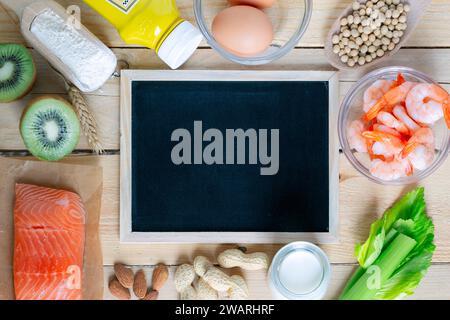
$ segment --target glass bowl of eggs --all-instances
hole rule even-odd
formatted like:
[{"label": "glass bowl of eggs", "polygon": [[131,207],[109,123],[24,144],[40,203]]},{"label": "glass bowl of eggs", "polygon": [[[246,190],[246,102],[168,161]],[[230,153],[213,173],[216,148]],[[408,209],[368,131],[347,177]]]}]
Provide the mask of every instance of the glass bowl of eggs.
[{"label": "glass bowl of eggs", "polygon": [[312,14],[312,0],[194,0],[194,11],[197,23],[206,40],[211,47],[228,60],[245,65],[257,65],[266,64],[282,57],[296,46],[307,29]]},{"label": "glass bowl of eggs", "polygon": [[388,67],[373,71],[362,78],[349,90],[341,105],[338,122],[338,131],[340,143],[344,154],[357,171],[376,183],[387,185],[406,185],[415,183],[427,177],[438,169],[445,161],[450,151],[450,97],[447,91],[432,79],[426,75],[414,69],[403,67]]}]

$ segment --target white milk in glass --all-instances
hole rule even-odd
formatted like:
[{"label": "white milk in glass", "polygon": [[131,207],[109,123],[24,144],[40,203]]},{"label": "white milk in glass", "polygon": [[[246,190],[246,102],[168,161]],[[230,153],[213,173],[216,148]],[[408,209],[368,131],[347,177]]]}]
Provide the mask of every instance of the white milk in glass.
[{"label": "white milk in glass", "polygon": [[303,242],[294,242],[282,248],[274,258],[268,275],[270,288],[275,299],[322,299],[328,286],[330,275],[330,265],[326,256],[321,249],[311,243]]}]

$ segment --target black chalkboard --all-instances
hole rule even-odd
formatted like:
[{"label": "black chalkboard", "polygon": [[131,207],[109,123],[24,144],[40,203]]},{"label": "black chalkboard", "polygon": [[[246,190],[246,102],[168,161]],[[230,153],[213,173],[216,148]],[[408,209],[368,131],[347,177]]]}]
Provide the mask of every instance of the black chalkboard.
[{"label": "black chalkboard", "polygon": [[[329,228],[329,95],[328,82],[313,81],[132,81],[132,119],[131,123],[132,143],[132,232],[186,232],[209,231],[249,232],[327,232]],[[226,140],[226,129],[254,129],[257,134],[262,129],[268,129],[266,142],[271,140],[272,129],[279,129],[279,166],[277,174],[261,175],[261,164],[249,164],[251,155],[247,152],[244,164],[175,164],[172,158],[173,149],[179,142],[170,140],[175,129],[188,129],[194,141],[194,122],[201,122],[203,132],[211,128],[218,129]],[[187,157],[187,148],[177,155]],[[193,141],[190,162],[194,163]],[[249,153],[250,142],[247,138],[246,149]],[[239,153],[235,139],[235,157]],[[269,142],[267,151],[273,151],[273,147]],[[227,156],[224,141],[223,158]],[[264,136],[259,135],[257,141],[263,141]],[[210,142],[202,142],[203,149]]]}]

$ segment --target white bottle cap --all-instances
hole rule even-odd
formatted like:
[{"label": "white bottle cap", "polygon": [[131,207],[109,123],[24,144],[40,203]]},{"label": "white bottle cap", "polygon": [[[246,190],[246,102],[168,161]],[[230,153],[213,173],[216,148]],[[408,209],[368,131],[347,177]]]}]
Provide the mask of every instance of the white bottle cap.
[{"label": "white bottle cap", "polygon": [[183,21],[168,35],[161,45],[158,51],[158,55],[167,65],[173,69],[176,69],[186,62],[198,47],[203,38],[203,37],[199,30],[190,23],[186,21]]}]

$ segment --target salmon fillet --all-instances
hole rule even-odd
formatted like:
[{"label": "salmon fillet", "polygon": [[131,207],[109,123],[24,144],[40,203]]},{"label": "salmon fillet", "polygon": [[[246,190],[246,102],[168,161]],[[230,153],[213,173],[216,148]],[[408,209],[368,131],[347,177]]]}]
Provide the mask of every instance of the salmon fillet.
[{"label": "salmon fillet", "polygon": [[16,299],[21,300],[81,300],[81,285],[85,238],[85,224],[86,212],[81,199],[77,194],[68,191],[52,189],[26,184],[16,184],[16,196],[14,212],[15,241],[14,248],[14,283]]}]

